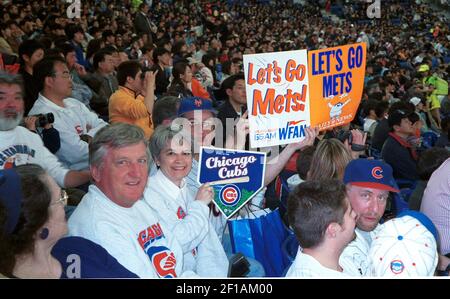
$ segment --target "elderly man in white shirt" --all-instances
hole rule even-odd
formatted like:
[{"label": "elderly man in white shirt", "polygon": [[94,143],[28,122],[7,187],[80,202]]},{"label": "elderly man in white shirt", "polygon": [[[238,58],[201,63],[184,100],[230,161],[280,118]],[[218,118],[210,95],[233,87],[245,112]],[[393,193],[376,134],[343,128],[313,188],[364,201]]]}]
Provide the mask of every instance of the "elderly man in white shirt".
[{"label": "elderly man in white shirt", "polygon": [[68,223],[70,235],[84,237],[102,246],[126,268],[140,277],[151,278],[171,278],[183,276],[197,276],[193,271],[183,271],[183,251],[180,244],[162,217],[151,209],[143,200],[143,193],[148,181],[148,165],[150,156],[142,129],[132,125],[120,123],[104,128],[95,136],[90,148],[90,167],[94,183],[71,216]]},{"label": "elderly man in white shirt", "polygon": [[23,118],[24,106],[22,81],[19,75],[13,75],[0,72],[0,169],[6,169],[25,164],[37,164],[44,168],[57,182],[62,187],[77,187],[90,181],[90,175],[89,171],[80,171],[70,170],[64,167],[58,160],[44,145],[40,137],[36,134],[19,125]]}]

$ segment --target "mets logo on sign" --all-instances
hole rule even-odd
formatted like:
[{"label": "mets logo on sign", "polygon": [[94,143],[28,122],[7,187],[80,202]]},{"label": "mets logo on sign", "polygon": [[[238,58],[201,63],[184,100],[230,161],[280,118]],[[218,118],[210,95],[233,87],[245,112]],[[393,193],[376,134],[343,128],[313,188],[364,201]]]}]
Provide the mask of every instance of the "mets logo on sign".
[{"label": "mets logo on sign", "polygon": [[402,273],[404,269],[404,265],[402,261],[398,260],[393,260],[390,264],[390,268],[393,274],[398,274]]},{"label": "mets logo on sign", "polygon": [[381,167],[378,166],[373,168],[371,174],[372,172],[372,176],[376,179],[382,179],[383,177],[382,172],[383,174],[383,171]]},{"label": "mets logo on sign", "polygon": [[176,267],[176,259],[173,253],[167,247],[161,246],[153,246],[147,249],[147,253],[159,277],[164,278],[175,278],[177,277],[175,269]]},{"label": "mets logo on sign", "polygon": [[220,191],[220,195],[219,196],[220,200],[224,205],[228,206],[232,206],[236,205],[239,201],[241,197],[241,194],[240,189],[236,186],[232,184],[224,186]]}]

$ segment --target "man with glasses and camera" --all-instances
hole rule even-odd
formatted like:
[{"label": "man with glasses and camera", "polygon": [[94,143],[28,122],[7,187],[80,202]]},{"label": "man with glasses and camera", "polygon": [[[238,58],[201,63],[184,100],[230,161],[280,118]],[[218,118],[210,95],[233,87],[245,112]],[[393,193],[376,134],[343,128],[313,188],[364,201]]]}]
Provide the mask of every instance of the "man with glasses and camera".
[{"label": "man with glasses and camera", "polygon": [[94,113],[89,111],[87,107],[77,100],[69,97],[72,91],[72,82],[71,75],[65,61],[61,58],[45,58],[37,63],[34,67],[33,73],[36,79],[37,88],[41,91],[37,100],[30,111],[30,115],[53,113],[54,117],[54,128],[59,131],[61,147],[55,154],[59,159],[67,168],[75,170],[84,170],[88,169],[88,147],[89,143],[98,130],[107,125],[107,123],[101,119]]},{"label": "man with glasses and camera", "polygon": [[118,123],[126,123],[135,125],[141,128],[144,132],[146,139],[149,139],[153,132],[153,125],[151,117],[154,102],[155,82],[155,77],[158,72],[144,72],[141,65],[138,61],[132,60],[121,63],[118,68],[117,75],[119,89],[111,95],[109,102],[109,119],[111,124]]},{"label": "man with glasses and camera", "polygon": [[76,171],[65,168],[58,160],[43,144],[42,140],[35,134],[23,127],[18,125],[22,120],[24,112],[23,87],[23,83],[21,77],[0,72],[0,169],[7,169],[26,164],[37,164],[44,168],[55,181],[62,187],[70,188],[80,186],[90,181],[90,171]]}]

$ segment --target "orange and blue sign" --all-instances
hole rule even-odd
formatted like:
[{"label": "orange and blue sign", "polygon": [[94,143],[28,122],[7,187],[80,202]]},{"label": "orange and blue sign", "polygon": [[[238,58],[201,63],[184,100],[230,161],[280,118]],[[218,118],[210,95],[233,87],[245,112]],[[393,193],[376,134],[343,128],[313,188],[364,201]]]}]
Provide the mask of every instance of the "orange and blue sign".
[{"label": "orange and blue sign", "polygon": [[366,63],[366,43],[360,43],[312,51],[302,50],[244,55],[244,71],[246,83],[247,106],[249,111],[250,139],[251,148],[264,147],[293,143],[300,141],[305,137],[305,128],[311,126],[325,130],[351,122],[354,118],[362,96]]}]

